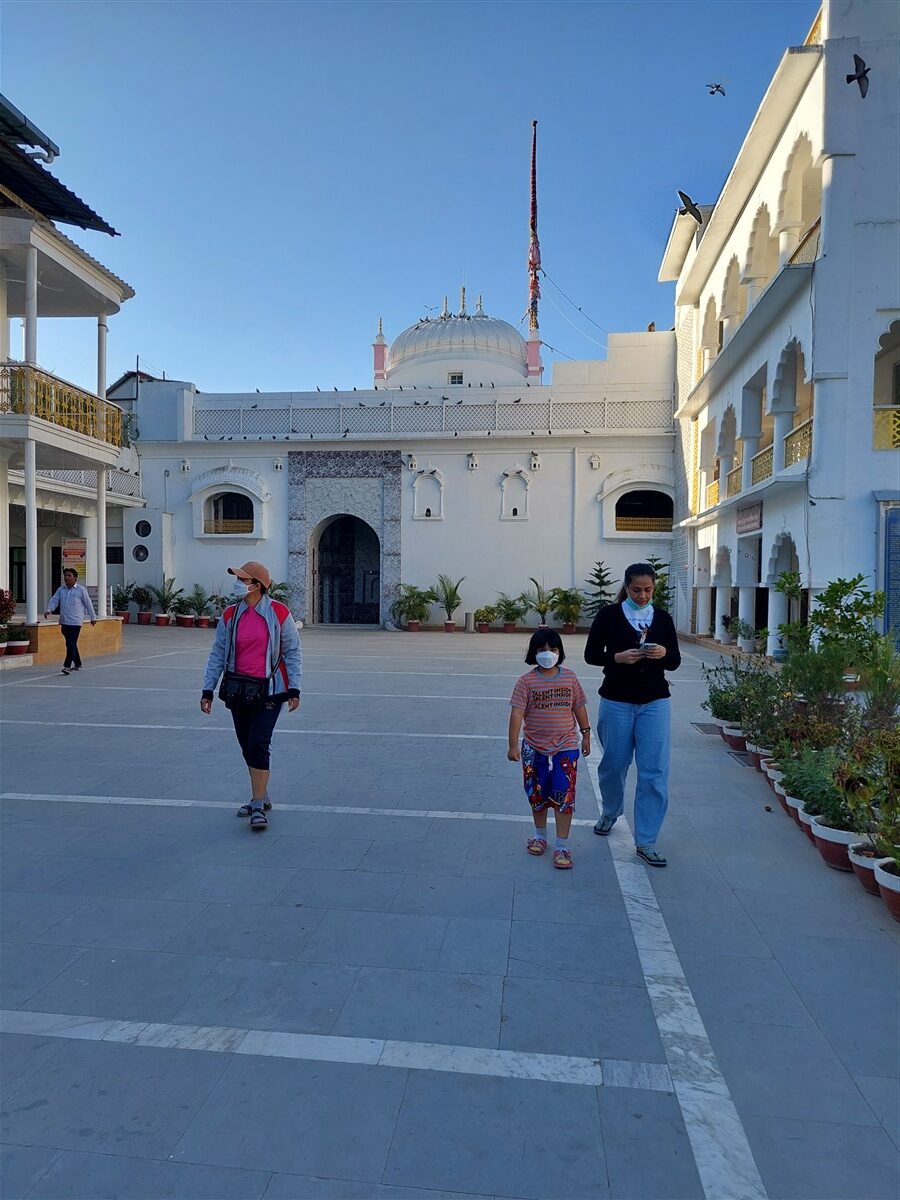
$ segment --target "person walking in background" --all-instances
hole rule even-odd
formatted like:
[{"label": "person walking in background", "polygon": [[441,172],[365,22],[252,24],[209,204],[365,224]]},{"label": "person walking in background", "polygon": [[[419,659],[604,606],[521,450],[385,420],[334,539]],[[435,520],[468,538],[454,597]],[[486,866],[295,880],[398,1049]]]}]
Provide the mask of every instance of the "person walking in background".
[{"label": "person walking in background", "polygon": [[633,758],[637,765],[637,783],[634,807],[634,832],[636,852],[650,866],[665,867],[668,861],[655,848],[668,806],[668,778],[670,751],[670,689],[664,673],[679,668],[681,657],[674,623],[668,613],[652,604],[657,574],[651,565],[637,562],[626,569],[624,582],[613,604],[602,609],[591,624],[584,655],[586,662],[604,669],[597,733],[603,750],[598,775],[602,801],[600,818],[593,828],[597,835],[607,836],[624,809],[625,782]]},{"label": "person walking in background", "polygon": [[90,597],[85,587],[77,583],[78,575],[74,568],[66,568],[63,572],[63,584],[52,596],[43,615],[46,620],[54,612],[59,612],[59,626],[65,641],[66,652],[61,674],[68,676],[71,670],[80,671],[83,666],[77,644],[85,619],[90,621],[91,627],[96,625],[96,614]]},{"label": "person walking in background", "polygon": [[227,572],[235,577],[234,593],[235,603],[227,607],[219,624],[206,667],[200,703],[201,711],[207,715],[211,712],[215,687],[222,680],[219,695],[231,714],[237,738],[250,775],[251,799],[236,811],[239,817],[249,817],[251,830],[263,830],[267,825],[266,811],[272,808],[268,795],[270,768],[270,742],[284,702],[292,713],[299,708],[302,660],[298,630],[288,607],[268,597],[272,576],[263,564],[252,560],[241,567],[229,567]]},{"label": "person walking in background", "polygon": [[[535,829],[526,846],[527,852],[538,857],[546,851],[548,810],[554,808],[556,836],[553,864],[557,869],[572,869],[572,857],[568,840],[574,811],[578,752],[590,755],[590,731],[585,694],[574,672],[564,667],[565,653],[561,637],[556,631],[541,626],[531,637],[525,659],[533,669],[518,680],[511,696],[507,756],[509,761],[522,761],[525,792],[531,806]],[[519,737],[524,725],[524,734],[520,748]]]}]

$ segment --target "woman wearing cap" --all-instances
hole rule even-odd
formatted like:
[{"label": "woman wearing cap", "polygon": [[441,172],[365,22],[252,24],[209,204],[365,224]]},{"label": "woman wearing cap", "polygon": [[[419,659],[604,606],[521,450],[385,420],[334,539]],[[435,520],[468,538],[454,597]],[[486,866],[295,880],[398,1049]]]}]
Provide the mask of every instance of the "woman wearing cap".
[{"label": "woman wearing cap", "polygon": [[226,609],[219,624],[206,667],[200,704],[203,714],[211,713],[214,691],[221,677],[220,697],[229,709],[251,782],[251,800],[240,807],[236,815],[250,818],[250,828],[259,831],[267,826],[266,810],[272,809],[267,790],[270,771],[270,741],[284,701],[292,713],[299,707],[302,660],[298,630],[287,606],[268,597],[271,575],[261,563],[251,561],[240,567],[228,567],[228,573],[235,576],[234,603]]}]

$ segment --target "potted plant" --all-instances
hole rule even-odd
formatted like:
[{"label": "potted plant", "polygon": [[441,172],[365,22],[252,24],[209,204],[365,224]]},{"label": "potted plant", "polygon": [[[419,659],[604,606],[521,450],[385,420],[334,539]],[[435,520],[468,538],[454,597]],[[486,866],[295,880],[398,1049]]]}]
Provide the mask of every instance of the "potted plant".
[{"label": "potted plant", "polygon": [[737,640],[740,649],[748,653],[753,653],[755,646],[755,630],[749,623],[739,618],[734,618],[730,623],[728,627],[729,634]]},{"label": "potted plant", "polygon": [[192,628],[194,624],[194,615],[189,608],[186,596],[181,596],[173,602],[170,612],[175,618],[175,625],[181,628]]},{"label": "potted plant", "polygon": [[530,577],[531,588],[524,590],[520,597],[520,601],[524,607],[525,611],[524,615],[532,611],[538,615],[540,625],[544,626],[547,622],[547,616],[553,604],[554,589],[547,588],[534,577]]},{"label": "potted plant", "polygon": [[701,706],[709,711],[720,728],[722,736],[731,749],[740,752],[745,751],[746,743],[740,724],[741,708],[741,690],[746,669],[737,657],[727,660],[721,657],[717,666],[701,668],[708,690],[708,696]]},{"label": "potted plant", "polygon": [[462,602],[459,588],[465,577],[461,578],[455,582],[446,574],[440,574],[436,584],[431,590],[436,602],[444,609],[446,616],[444,626],[445,632],[453,633],[457,627],[453,618],[455,612],[460,606]]},{"label": "potted plant", "polygon": [[498,596],[495,607],[498,615],[503,623],[503,633],[515,633],[517,622],[526,614],[526,607],[519,598],[515,598],[501,592]]},{"label": "potted plant", "polygon": [[133,598],[135,587],[133,581],[113,586],[112,592],[113,606],[116,617],[120,618],[123,624],[129,623],[130,613],[130,604]]},{"label": "potted plant", "polygon": [[430,608],[436,599],[431,589],[422,590],[414,585],[400,583],[400,596],[391,605],[391,612],[394,619],[399,623],[405,622],[409,632],[418,632],[421,622],[426,620],[429,614]]},{"label": "potted plant", "polygon": [[153,597],[148,587],[138,585],[134,587],[132,594],[132,600],[136,604],[138,609],[137,616],[137,621],[139,625],[150,625],[152,619],[151,612]]},{"label": "potted plant", "polygon": [[754,635],[754,639],[755,653],[765,656],[767,647],[769,635],[769,628],[764,626],[755,630]]},{"label": "potted plant", "polygon": [[167,626],[170,622],[170,618],[183,594],[183,589],[175,587],[175,580],[171,577],[164,577],[163,585],[159,586],[149,586],[148,590],[158,605],[158,611],[156,615],[156,625],[161,626]]},{"label": "potted plant", "polygon": [[7,636],[6,647],[6,652],[8,656],[21,656],[29,653],[29,639],[25,625],[11,625],[6,627]]},{"label": "potted plant", "polygon": [[771,748],[777,740],[784,721],[790,713],[790,695],[786,693],[778,674],[764,659],[754,659],[751,665],[751,669],[745,673],[739,693],[740,726],[746,740],[746,748],[752,765],[758,769],[762,769],[762,760],[773,756]]},{"label": "potted plant", "polygon": [[183,611],[192,615],[192,623],[199,628],[209,628],[209,610],[211,597],[199,583],[195,583],[191,592],[186,594],[182,602]]},{"label": "potted plant", "polygon": [[555,588],[552,593],[552,610],[555,617],[562,622],[562,632],[566,634],[574,634],[576,626],[585,604],[585,595],[579,588]]},{"label": "potted plant", "polygon": [[586,615],[592,618],[603,608],[612,603],[616,588],[616,584],[604,562],[600,560],[595,565],[594,569],[586,583],[589,589],[585,599],[584,611]]},{"label": "potted plant", "polygon": [[[880,865],[884,868],[886,860],[896,859],[900,837],[900,730],[896,727],[873,730],[867,720],[865,729],[860,728],[842,758],[837,774],[837,782],[847,804],[866,837],[847,848],[852,868],[865,889],[874,894],[879,894],[880,888],[875,869]],[[894,879],[884,879],[888,908],[893,904]],[[892,873],[888,863],[887,875]]]},{"label": "potted plant", "polygon": [[0,588],[0,625],[5,626],[14,615],[16,610],[16,602],[11,590]]},{"label": "potted plant", "polygon": [[2,625],[0,628],[0,658],[6,654],[8,632],[6,626]]},{"label": "potted plant", "polygon": [[274,601],[278,601],[287,605],[289,601],[290,593],[290,586],[288,582],[284,581],[272,582],[267,593],[270,599]]},{"label": "potted plant", "polygon": [[474,617],[477,632],[482,633],[487,633],[492,622],[497,619],[498,614],[495,606],[485,606],[475,610]]},{"label": "potted plant", "polygon": [[[830,786],[834,787],[834,757],[819,753],[804,747],[799,757],[784,765],[782,784],[786,793],[786,800],[797,822],[813,844],[812,819],[820,810],[820,796]],[[791,803],[792,798],[797,805]]]}]

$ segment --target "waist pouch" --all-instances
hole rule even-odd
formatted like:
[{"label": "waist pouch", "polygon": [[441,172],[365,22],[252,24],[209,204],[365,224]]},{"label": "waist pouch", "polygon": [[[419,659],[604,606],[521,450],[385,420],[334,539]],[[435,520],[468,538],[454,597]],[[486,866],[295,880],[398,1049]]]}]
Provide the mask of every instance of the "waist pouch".
[{"label": "waist pouch", "polygon": [[259,677],[243,674],[228,670],[225,670],[219,690],[219,698],[227,708],[255,708],[260,707],[271,699],[268,687],[280,664],[280,660],[271,676]]}]

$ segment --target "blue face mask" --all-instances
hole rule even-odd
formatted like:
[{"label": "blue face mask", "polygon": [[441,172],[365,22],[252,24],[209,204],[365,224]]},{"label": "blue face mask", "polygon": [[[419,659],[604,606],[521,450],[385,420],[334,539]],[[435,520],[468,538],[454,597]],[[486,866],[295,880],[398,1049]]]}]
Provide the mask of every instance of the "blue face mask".
[{"label": "blue face mask", "polygon": [[236,579],[233,585],[232,592],[233,597],[238,600],[246,598],[249,591],[248,585],[241,581]]},{"label": "blue face mask", "polygon": [[644,612],[652,605],[652,599],[643,605],[639,605],[632,600],[630,596],[626,596],[624,603],[634,612]]}]

